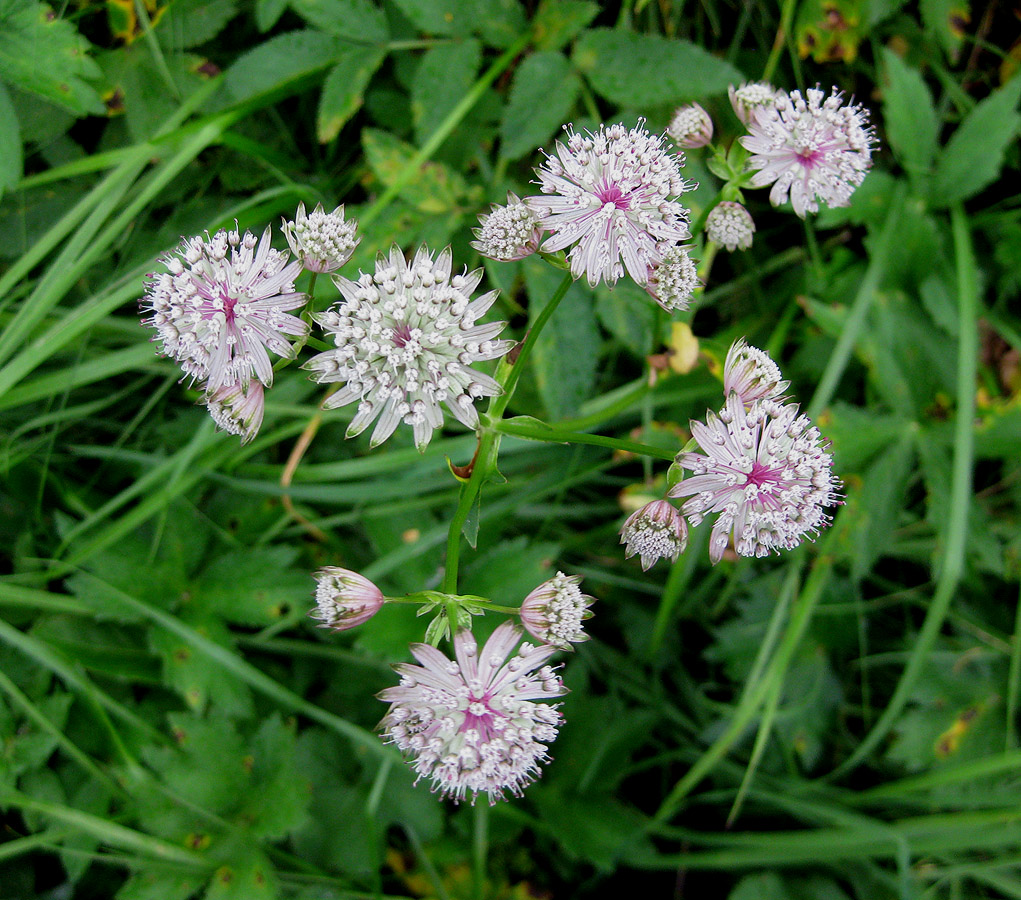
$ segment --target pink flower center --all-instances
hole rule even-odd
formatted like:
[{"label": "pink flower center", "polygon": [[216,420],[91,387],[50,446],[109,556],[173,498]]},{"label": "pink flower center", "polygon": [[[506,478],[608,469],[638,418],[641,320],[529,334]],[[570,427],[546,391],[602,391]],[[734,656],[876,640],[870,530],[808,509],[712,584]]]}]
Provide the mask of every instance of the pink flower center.
[{"label": "pink flower center", "polygon": [[810,170],[818,164],[824,155],[823,151],[819,149],[813,149],[815,150],[796,151],[796,157],[798,161],[805,169]]},{"label": "pink flower center", "polygon": [[397,326],[391,330],[391,338],[395,347],[403,349],[411,338],[411,331],[410,326],[405,323]]},{"label": "pink flower center", "polygon": [[621,191],[620,187],[616,184],[609,184],[596,192],[596,196],[604,206],[609,203],[617,209],[625,211],[630,208],[630,198]]},{"label": "pink flower center", "polygon": [[753,465],[752,471],[748,473],[746,480],[746,485],[753,485],[762,490],[768,492],[773,491],[781,486],[782,478],[781,470],[769,467],[757,461]]},{"label": "pink flower center", "polygon": [[465,712],[465,718],[459,730],[461,734],[472,729],[476,730],[483,741],[489,741],[494,732],[493,724],[496,714],[488,705],[488,695],[478,699],[472,694],[467,710]]},{"label": "pink flower center", "polygon": [[220,298],[223,302],[224,306],[224,315],[227,324],[232,324],[235,318],[234,309],[237,299],[229,295],[225,287],[220,287]]}]

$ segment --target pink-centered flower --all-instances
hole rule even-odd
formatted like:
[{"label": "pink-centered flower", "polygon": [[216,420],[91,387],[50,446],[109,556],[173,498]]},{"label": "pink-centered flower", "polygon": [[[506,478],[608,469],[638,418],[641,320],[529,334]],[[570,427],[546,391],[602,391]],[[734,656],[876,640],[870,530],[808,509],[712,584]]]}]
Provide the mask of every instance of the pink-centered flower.
[{"label": "pink-centered flower", "polygon": [[220,230],[213,236],[186,238],[177,250],[160,258],[168,271],[149,275],[142,309],[152,314],[142,322],[155,328],[165,354],[179,362],[187,375],[202,383],[208,395],[215,395],[218,389],[239,384],[247,388],[253,376],[267,387],[273,384],[273,369],[268,350],[284,358],[293,358],[295,351],[289,338],[308,334],[308,324],[288,313],[305,305],[306,294],[295,292],[294,280],[302,269],[300,261],[287,264],[288,254],[271,248],[271,230],[268,226],[260,240],[253,233]]},{"label": "pink-centered flower", "polygon": [[373,274],[362,273],[357,282],[338,275],[332,276],[344,299],[334,307],[313,317],[333,341],[336,348],[319,354],[304,364],[318,383],[340,382],[344,385],[322,403],[325,410],[357,402],[357,411],[347,430],[347,437],[356,436],[376,420],[370,442],[373,448],[388,438],[402,421],[413,429],[415,444],[422,451],[435,430],[443,425],[442,402],[467,428],[476,429],[480,421],[474,403],[477,398],[498,395],[503,389],[493,378],[470,367],[474,362],[499,358],[512,348],[514,342],[496,339],[506,322],[478,323],[499,294],[493,290],[472,301],[470,296],[482,279],[483,269],[452,275],[451,249],[444,249],[434,260],[428,248],[421,247],[410,264],[396,245],[387,256],[379,255]]},{"label": "pink-centered flower", "polygon": [[536,170],[543,195],[526,198],[526,202],[535,211],[541,227],[550,233],[539,249],[550,253],[570,247],[571,272],[576,279],[584,274],[592,287],[603,281],[612,284],[626,273],[644,287],[658,243],[676,244],[689,238],[688,211],[676,200],[682,193],[695,187],[680,176],[684,156],[666,151],[662,136],[649,134],[642,119],[630,132],[621,124],[602,126],[594,133],[579,134],[566,125],[567,143],[557,142],[555,154],[548,154],[544,165]]},{"label": "pink-centered flower", "polygon": [[832,472],[832,458],[817,428],[793,405],[785,405],[773,400],[756,400],[747,410],[739,395],[734,391],[719,414],[708,413],[706,423],[691,421],[691,433],[704,453],[682,452],[677,456],[677,464],[694,473],[667,492],[671,498],[688,497],[681,510],[694,528],[708,515],[716,515],[709,546],[710,558],[714,564],[720,561],[732,535],[737,555],[762,557],[773,551],[795,548],[806,536],[811,537],[832,520],[826,509],[841,503],[840,482]]},{"label": "pink-centered flower", "polygon": [[804,96],[797,90],[779,95],[774,105],[759,108],[747,124],[749,135],[740,138],[741,144],[752,153],[747,165],[755,171],[750,182],[753,187],[762,187],[771,184],[770,201],[775,206],[782,205],[789,197],[795,213],[803,219],[808,212],[817,213],[820,200],[830,207],[847,206],[854,189],[861,184],[871,165],[871,151],[876,139],[868,122],[869,112],[859,105],[843,105],[843,94],[835,89],[828,97],[821,89],[808,89]]},{"label": "pink-centered flower", "polygon": [[419,778],[431,778],[433,790],[456,801],[486,793],[491,804],[509,792],[516,796],[539,775],[541,766],[548,761],[547,745],[555,739],[562,717],[555,705],[539,702],[564,695],[567,691],[554,669],[544,663],[558,649],[551,645],[534,646],[525,642],[508,661],[521,639],[521,629],[509,621],[499,625],[480,652],[473,634],[463,630],[453,638],[455,661],[428,644],[412,644],[411,652],[420,665],[400,664],[394,667],[401,678],[399,686],[385,689],[377,696],[392,705],[380,724],[384,738],[406,754]]},{"label": "pink-centered flower", "polygon": [[385,598],[377,586],[360,574],[344,568],[331,566],[319,569],[314,576],[317,583],[315,596],[317,608],[313,615],[321,621],[325,627],[340,631],[350,629],[362,624],[374,616],[384,604]]}]

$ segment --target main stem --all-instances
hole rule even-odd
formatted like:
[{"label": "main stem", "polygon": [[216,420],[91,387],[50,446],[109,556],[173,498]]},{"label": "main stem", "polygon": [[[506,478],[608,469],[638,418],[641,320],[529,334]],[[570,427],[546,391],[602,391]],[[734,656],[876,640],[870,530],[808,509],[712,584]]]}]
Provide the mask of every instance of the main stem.
[{"label": "main stem", "polygon": [[540,333],[565,295],[573,280],[570,273],[566,273],[561,284],[537,317],[519,346],[513,364],[502,362],[495,377],[503,388],[503,393],[491,399],[486,416],[480,428],[475,462],[468,480],[462,487],[457,507],[451,521],[448,533],[445,570],[442,589],[444,593],[456,594],[462,531],[477,501],[483,483],[496,468],[501,435],[493,425],[501,419],[517,385],[522,370]]}]

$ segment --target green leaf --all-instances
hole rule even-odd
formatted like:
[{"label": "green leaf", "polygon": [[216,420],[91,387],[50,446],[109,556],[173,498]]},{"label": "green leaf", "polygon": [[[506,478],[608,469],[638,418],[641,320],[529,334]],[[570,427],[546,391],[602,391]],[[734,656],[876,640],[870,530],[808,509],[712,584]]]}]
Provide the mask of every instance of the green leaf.
[{"label": "green leaf", "polygon": [[1021,129],[1021,115],[1016,111],[1021,97],[1021,75],[1016,77],[979,103],[965,118],[939,156],[933,178],[930,200],[934,206],[943,207],[971,197],[996,180],[1003,164],[1005,151]]},{"label": "green leaf", "polygon": [[461,100],[474,83],[481,63],[482,46],[478,40],[470,39],[462,42],[439,45],[427,51],[422,58],[417,70],[411,92],[411,107],[416,143],[423,144]]},{"label": "green leaf", "polygon": [[931,93],[920,73],[909,66],[893,51],[884,48],[884,65],[888,85],[883,96],[883,107],[888,139],[896,155],[910,175],[930,170],[937,147],[939,124]]},{"label": "green leaf", "polygon": [[0,198],[6,190],[15,186],[22,174],[22,145],[18,119],[9,95],[3,84],[0,82]]},{"label": "green leaf", "polygon": [[970,19],[970,0],[921,0],[920,7],[923,21],[927,35],[935,38],[952,59],[956,59],[965,35],[965,29]]},{"label": "green leaf", "polygon": [[341,55],[340,59],[325,80],[317,114],[317,138],[323,144],[335,139],[341,129],[362,106],[365,90],[371,78],[386,57],[386,51],[380,48],[366,47],[353,47]]},{"label": "green leaf", "polygon": [[175,50],[196,47],[214,38],[238,12],[238,0],[175,0],[164,11],[157,21],[156,33],[163,45]]},{"label": "green leaf", "polygon": [[79,34],[71,23],[55,15],[48,5],[22,0],[0,0],[0,77],[24,90],[37,94],[68,109],[79,116],[105,113],[105,107],[96,90],[89,82],[100,77],[100,69],[88,55],[91,45]]},{"label": "green leaf", "polygon": [[384,12],[368,0],[289,0],[291,8],[309,23],[317,29],[365,43],[374,42],[379,43],[386,42],[389,38],[389,30]]},{"label": "green leaf", "polygon": [[116,900],[190,900],[206,880],[203,876],[164,870],[144,870],[133,873],[116,894]]},{"label": "green leaf", "polygon": [[433,34],[448,36],[469,34],[471,29],[471,18],[463,14],[464,4],[463,0],[394,0],[394,3],[407,18],[422,31]]},{"label": "green leaf", "polygon": [[[600,337],[595,317],[592,291],[580,282],[574,282],[535,343],[531,359],[531,370],[545,407],[554,421],[577,412],[582,402],[590,396],[595,383],[596,369],[600,346]],[[561,283],[564,274],[532,256],[525,261],[524,269],[529,298],[529,319],[532,323]]]},{"label": "green leaf", "polygon": [[310,606],[314,585],[309,572],[292,566],[297,554],[297,548],[275,545],[261,548],[256,553],[249,549],[230,552],[218,558],[195,579],[190,588],[187,605],[221,617],[230,622],[257,627],[275,624],[294,610]]},{"label": "green leaf", "polygon": [[789,900],[788,892],[782,880],[777,874],[771,872],[752,875],[742,878],[728,896],[728,900]]},{"label": "green leaf", "polygon": [[278,900],[277,881],[272,865],[262,853],[249,846],[244,846],[240,854],[231,852],[228,863],[219,867],[213,874],[202,900]]},{"label": "green leaf", "polygon": [[584,29],[599,12],[599,4],[588,0],[542,0],[532,22],[533,39],[538,50],[547,51],[560,49]]},{"label": "green leaf", "polygon": [[656,311],[648,293],[629,279],[621,279],[613,288],[602,283],[596,290],[596,312],[601,324],[635,355],[643,359],[652,352],[652,340]]},{"label": "green leaf", "polygon": [[256,0],[255,9],[255,18],[257,27],[260,33],[265,33],[273,27],[288,6],[288,0]]},{"label": "green leaf", "polygon": [[[400,197],[422,212],[434,214],[456,211],[468,193],[467,185],[461,175],[439,162],[432,161],[423,164],[414,178],[400,190]],[[366,158],[374,174],[386,185],[394,183],[416,153],[415,147],[386,132],[374,129],[364,129],[362,139]]]},{"label": "green leaf", "polygon": [[474,30],[482,36],[487,45],[499,48],[507,48],[525,31],[527,24],[523,7],[519,0],[466,0],[464,13],[472,23]]},{"label": "green leaf", "polygon": [[568,61],[561,53],[540,51],[526,58],[516,70],[501,122],[501,157],[511,160],[533,153],[568,120],[581,86],[580,80]]},{"label": "green leaf", "polygon": [[285,33],[272,38],[241,56],[226,72],[227,86],[236,100],[244,100],[275,89],[330,66],[352,45],[340,37],[313,30],[304,30]]},{"label": "green leaf", "polygon": [[742,73],[730,64],[688,41],[607,29],[593,29],[582,35],[576,43],[572,57],[575,65],[597,92],[610,101],[631,108],[704,99],[727,90],[728,85],[744,80]]}]

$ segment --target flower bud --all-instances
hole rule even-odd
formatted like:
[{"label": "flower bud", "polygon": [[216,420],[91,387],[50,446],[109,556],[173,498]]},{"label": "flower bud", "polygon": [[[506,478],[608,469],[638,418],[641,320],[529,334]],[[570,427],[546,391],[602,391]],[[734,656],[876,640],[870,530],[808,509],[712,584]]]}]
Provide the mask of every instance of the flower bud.
[{"label": "flower bud", "polygon": [[513,193],[509,193],[506,206],[494,205],[490,213],[480,216],[480,228],[472,230],[478,240],[471,242],[471,246],[488,258],[500,261],[509,261],[522,259],[536,252],[543,233],[536,213]]},{"label": "flower bud", "polygon": [[378,612],[386,598],[373,583],[359,574],[341,567],[323,567],[314,574],[317,584],[315,597],[318,609],[311,615],[321,621],[325,627],[340,631],[351,629],[365,622]]},{"label": "flower bud", "polygon": [[659,305],[668,312],[688,310],[693,293],[701,284],[697,274],[697,263],[690,257],[685,247],[671,246],[659,253],[650,268],[646,290]]},{"label": "flower bud", "polygon": [[766,352],[747,344],[744,338],[739,338],[731,347],[727,354],[724,367],[724,394],[736,393],[744,405],[748,406],[758,399],[782,400],[781,396],[789,385],[788,381],[783,380],[779,368]]},{"label": "flower bud", "polygon": [[567,649],[572,642],[581,642],[589,639],[583,630],[582,622],[593,615],[588,609],[595,599],[582,593],[578,587],[582,576],[568,576],[559,571],[556,576],[533,590],[524,600],[519,611],[522,622],[528,632],[541,642]]},{"label": "flower bud", "polygon": [[685,149],[693,149],[706,146],[711,142],[714,130],[713,123],[709,115],[701,105],[693,103],[681,107],[677,109],[671,122],[667,129],[667,133],[678,146]]},{"label": "flower bud", "polygon": [[753,219],[746,209],[741,204],[731,201],[723,201],[708,214],[705,225],[705,232],[708,239],[725,247],[731,253],[737,248],[748,249],[752,244],[752,236],[756,229]]},{"label": "flower bud", "polygon": [[318,203],[311,214],[306,214],[304,203],[299,203],[294,222],[284,221],[282,228],[291,250],[301,261],[307,271],[318,273],[332,272],[344,265],[351,257],[360,240],[355,235],[357,224],[354,220],[344,221],[344,205],[339,206],[331,213],[326,213],[322,205]]},{"label": "flower bud", "polygon": [[668,558],[673,562],[686,548],[688,536],[688,526],[684,519],[668,501],[660,499],[649,503],[629,516],[621,529],[621,542],[626,544],[625,558],[640,554],[643,571],[647,571],[659,558]]},{"label": "flower bud", "polygon": [[252,378],[246,387],[239,383],[219,386],[204,398],[208,410],[217,426],[228,433],[240,436],[242,444],[246,444],[256,436],[262,423],[264,414],[264,389],[262,383]]},{"label": "flower bud", "polygon": [[781,92],[765,81],[764,82],[743,83],[740,87],[736,88],[732,85],[728,87],[728,94],[735,113],[743,124],[747,125],[761,108],[772,108],[776,99]]}]

